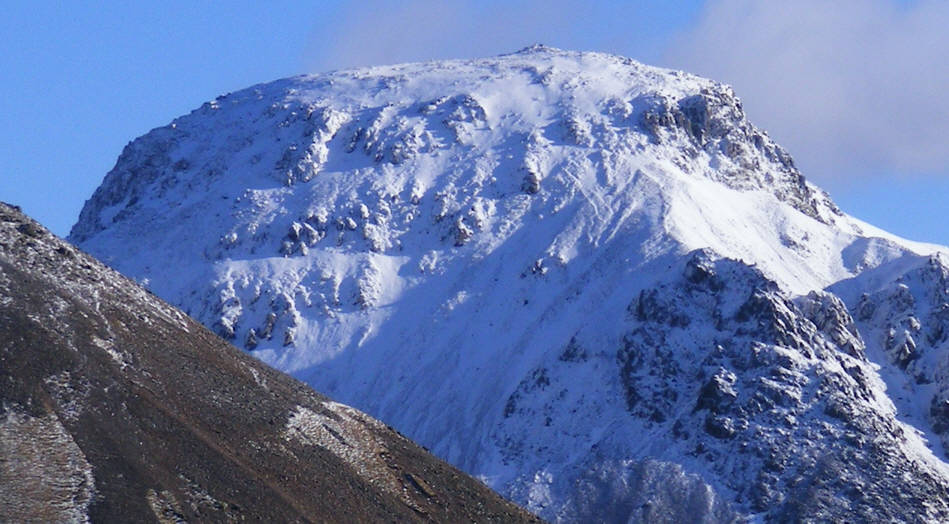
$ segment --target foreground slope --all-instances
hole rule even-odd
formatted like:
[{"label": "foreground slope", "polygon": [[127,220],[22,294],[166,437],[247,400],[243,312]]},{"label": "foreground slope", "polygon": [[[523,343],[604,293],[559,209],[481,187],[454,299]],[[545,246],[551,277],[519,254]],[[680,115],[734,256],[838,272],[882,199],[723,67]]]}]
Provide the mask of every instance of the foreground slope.
[{"label": "foreground slope", "polygon": [[739,100],[729,87],[684,73],[653,68],[619,57],[535,47],[497,58],[380,67],[285,79],[224,96],[130,143],[84,208],[70,238],[254,355],[378,417],[545,517],[566,520],[676,519],[719,521],[742,515],[825,519],[853,514],[910,519],[947,518],[947,474],[928,417],[905,419],[886,391],[892,362],[875,360],[846,304],[825,287],[933,249],[904,241],[843,214],[823,191],[805,180],[787,153],[746,119]]},{"label": "foreground slope", "polygon": [[328,400],[304,385],[239,352],[181,313],[53,235],[12,207],[0,203],[0,486],[0,522],[130,521],[233,521],[528,521],[532,518],[476,481],[436,459],[379,422],[351,408]]}]

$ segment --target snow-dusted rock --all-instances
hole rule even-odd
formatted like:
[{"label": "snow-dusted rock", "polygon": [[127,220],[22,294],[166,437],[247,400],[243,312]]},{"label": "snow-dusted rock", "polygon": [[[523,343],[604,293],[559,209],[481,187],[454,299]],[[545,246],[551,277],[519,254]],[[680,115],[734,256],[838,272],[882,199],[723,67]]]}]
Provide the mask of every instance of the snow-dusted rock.
[{"label": "snow-dusted rock", "polygon": [[949,259],[943,252],[928,256],[908,255],[863,273],[852,279],[835,284],[831,289],[846,298],[866,343],[869,355],[882,365],[881,374],[887,383],[890,394],[902,417],[924,434],[932,432],[942,445],[934,448],[938,456],[945,458],[949,452]]}]

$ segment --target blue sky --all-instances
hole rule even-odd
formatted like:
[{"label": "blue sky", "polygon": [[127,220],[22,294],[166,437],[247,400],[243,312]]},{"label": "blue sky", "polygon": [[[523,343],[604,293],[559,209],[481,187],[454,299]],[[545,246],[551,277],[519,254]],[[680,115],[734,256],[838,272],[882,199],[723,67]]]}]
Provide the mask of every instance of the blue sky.
[{"label": "blue sky", "polygon": [[744,0],[606,2],[530,1],[364,1],[354,2],[327,1],[104,3],[7,2],[0,24],[0,116],[0,199],[18,205],[63,236],[128,141],[224,93],[289,75],[356,66],[442,58],[491,56],[538,42],[564,48],[618,53],[652,64],[689,70],[734,85],[751,119],[789,149],[806,176],[828,190],[841,207],[855,216],[912,239],[949,244],[949,222],[942,213],[949,196],[949,97],[943,96],[949,85],[949,36],[949,3],[935,0],[797,0],[793,3]]}]

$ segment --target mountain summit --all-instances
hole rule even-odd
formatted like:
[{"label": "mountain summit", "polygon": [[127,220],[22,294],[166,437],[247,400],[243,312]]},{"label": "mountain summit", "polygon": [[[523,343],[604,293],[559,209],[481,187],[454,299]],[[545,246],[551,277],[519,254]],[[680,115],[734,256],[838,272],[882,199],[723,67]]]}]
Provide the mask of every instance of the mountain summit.
[{"label": "mountain summit", "polygon": [[496,58],[377,67],[284,79],[223,96],[130,143],[82,211],[70,238],[261,359],[385,421],[548,520],[724,520],[755,515],[773,518],[949,518],[949,473],[939,439],[949,428],[949,409],[942,408],[945,375],[927,370],[928,386],[915,381],[908,363],[924,350],[933,363],[946,353],[938,279],[915,280],[927,301],[898,302],[904,325],[864,308],[862,296],[892,296],[903,274],[915,267],[945,267],[938,248],[907,242],[843,214],[823,191],[805,180],[788,154],[748,120],[730,87],[680,72],[649,67],[621,57],[534,47]]}]

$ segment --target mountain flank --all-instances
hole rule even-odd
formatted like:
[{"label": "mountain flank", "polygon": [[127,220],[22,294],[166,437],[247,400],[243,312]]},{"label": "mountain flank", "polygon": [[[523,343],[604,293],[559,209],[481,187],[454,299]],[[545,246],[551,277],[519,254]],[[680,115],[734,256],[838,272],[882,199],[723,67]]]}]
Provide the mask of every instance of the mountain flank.
[{"label": "mountain flank", "polygon": [[537,522],[535,518],[367,415],[331,400],[236,349],[188,317],[51,233],[12,206],[0,203],[0,522],[208,522],[212,521],[327,522],[439,521],[444,522]]}]

